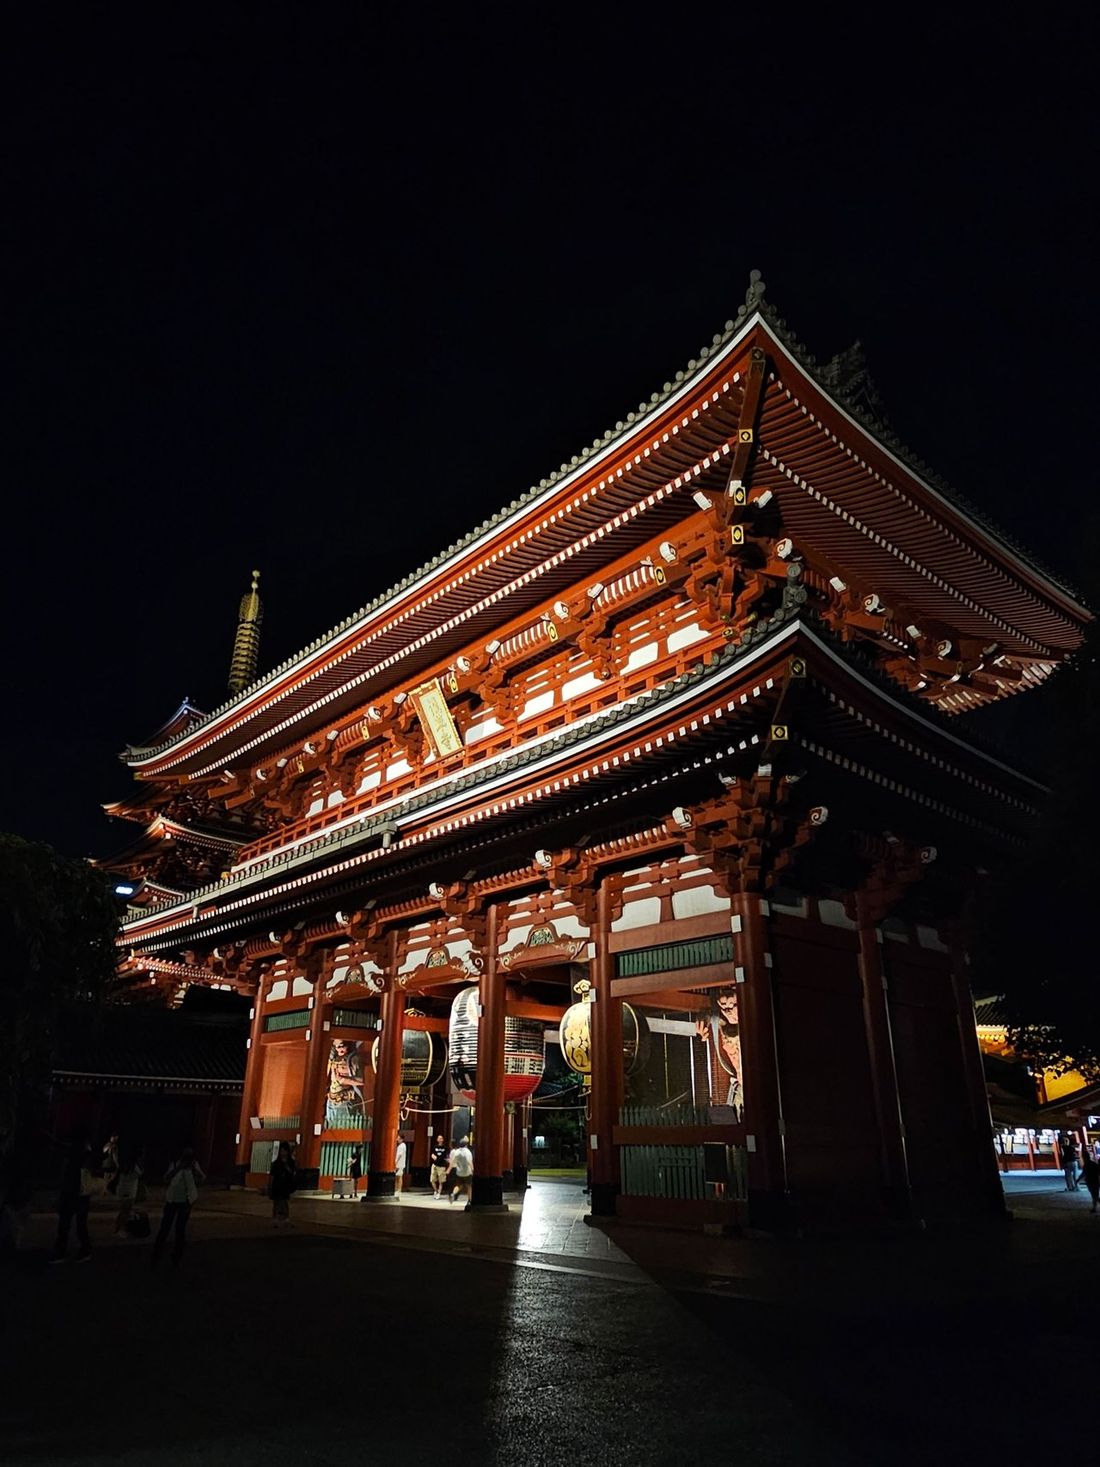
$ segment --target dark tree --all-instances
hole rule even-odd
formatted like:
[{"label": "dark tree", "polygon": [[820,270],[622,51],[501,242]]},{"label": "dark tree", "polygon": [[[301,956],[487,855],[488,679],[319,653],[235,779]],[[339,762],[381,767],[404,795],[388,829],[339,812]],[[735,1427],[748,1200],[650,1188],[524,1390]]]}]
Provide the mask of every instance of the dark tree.
[{"label": "dark tree", "polygon": [[119,913],[109,878],[85,861],[63,857],[46,844],[27,841],[12,835],[0,835],[0,1078],[0,1139],[7,1153],[24,1139],[48,1083],[58,1012],[71,1001],[100,1002],[115,990]]}]

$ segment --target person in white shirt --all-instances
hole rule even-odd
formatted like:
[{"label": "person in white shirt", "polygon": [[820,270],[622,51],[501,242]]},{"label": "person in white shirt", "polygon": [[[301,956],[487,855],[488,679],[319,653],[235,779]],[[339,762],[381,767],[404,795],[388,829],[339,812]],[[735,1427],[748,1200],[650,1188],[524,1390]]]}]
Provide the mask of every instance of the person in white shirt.
[{"label": "person in white shirt", "polygon": [[395,1193],[399,1199],[404,1189],[404,1184],[407,1166],[407,1144],[403,1136],[399,1133],[396,1147],[395,1162]]},{"label": "person in white shirt", "polygon": [[453,1188],[449,1195],[449,1199],[452,1204],[462,1195],[469,1197],[472,1184],[473,1168],[473,1158],[469,1143],[469,1137],[465,1136],[450,1155],[450,1167],[453,1178]]},{"label": "person in white shirt", "polygon": [[153,1247],[151,1263],[156,1266],[170,1231],[176,1228],[172,1254],[172,1264],[177,1267],[183,1255],[187,1225],[193,1204],[198,1194],[198,1186],[204,1179],[204,1175],[195,1158],[193,1148],[185,1147],[177,1160],[166,1172],[167,1189],[161,1223]]}]

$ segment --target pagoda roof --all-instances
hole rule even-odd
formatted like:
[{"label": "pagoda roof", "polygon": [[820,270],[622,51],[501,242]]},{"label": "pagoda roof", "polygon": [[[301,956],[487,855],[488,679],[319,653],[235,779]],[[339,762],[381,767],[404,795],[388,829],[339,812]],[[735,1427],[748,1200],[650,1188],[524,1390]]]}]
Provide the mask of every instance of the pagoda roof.
[{"label": "pagoda roof", "polygon": [[[178,946],[185,934],[235,933],[282,910],[300,912],[307,900],[335,882],[362,890],[401,866],[430,868],[434,852],[456,842],[468,854],[520,820],[545,825],[586,799],[606,827],[609,805],[627,788],[631,800],[651,784],[667,785],[673,764],[691,770],[751,753],[767,736],[767,711],[794,651],[808,655],[815,708],[799,744],[820,782],[844,786],[855,806],[880,813],[902,803],[922,830],[962,821],[984,846],[1022,845],[1045,788],[1000,758],[959,737],[950,719],[867,671],[839,645],[792,614],[761,625],[740,647],[727,646],[677,679],[584,718],[470,770],[457,771],[416,794],[396,797],[232,869],[222,880],[162,908],[148,910],[125,924],[123,942],[145,951]],[[400,839],[383,843],[396,830]]]},{"label": "pagoda roof", "polygon": [[553,473],[436,557],[201,720],[191,721],[124,756],[139,775],[197,778],[258,756],[259,747],[315,727],[396,678],[432,665],[503,621],[548,598],[688,516],[683,494],[725,474],[740,374],[754,345],[763,346],[775,365],[762,404],[754,480],[776,491],[791,530],[852,567],[870,584],[889,588],[968,633],[1003,641],[1041,677],[1076,645],[1090,614],[1071,591],[1038,566],[835,386],[767,302],[756,271],[743,307],[706,348],[658,392]]},{"label": "pagoda roof", "polygon": [[185,697],[181,703],[168,719],[147,738],[146,745],[155,745],[170,742],[204,720],[207,716]]},{"label": "pagoda roof", "polygon": [[228,835],[188,826],[162,815],[157,815],[134,842],[111,856],[94,863],[104,869],[112,870],[163,848],[163,841],[170,840],[225,854],[234,852],[247,843],[247,838]]}]

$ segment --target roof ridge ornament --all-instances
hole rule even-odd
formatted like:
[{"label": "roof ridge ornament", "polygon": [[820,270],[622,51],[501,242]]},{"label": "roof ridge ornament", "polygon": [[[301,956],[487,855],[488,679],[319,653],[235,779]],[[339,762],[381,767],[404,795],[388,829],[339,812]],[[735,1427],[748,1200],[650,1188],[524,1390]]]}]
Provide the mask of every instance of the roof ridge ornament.
[{"label": "roof ridge ornament", "polygon": [[766,284],[763,280],[759,269],[751,269],[749,279],[749,284],[745,298],[745,309],[750,312],[759,309],[764,303]]}]

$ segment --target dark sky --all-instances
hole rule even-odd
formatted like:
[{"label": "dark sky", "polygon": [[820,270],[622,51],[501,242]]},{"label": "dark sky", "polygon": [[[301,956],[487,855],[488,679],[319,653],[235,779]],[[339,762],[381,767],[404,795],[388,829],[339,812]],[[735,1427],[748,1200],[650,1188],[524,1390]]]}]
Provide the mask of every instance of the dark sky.
[{"label": "dark sky", "polygon": [[1080,12],[1059,10],[1057,35],[924,25],[921,35],[886,32],[881,8],[850,27],[833,18],[816,34],[730,6],[725,22],[684,6],[574,23],[548,8],[492,8],[422,25],[366,6],[115,7],[8,12],[4,186],[6,392],[4,562],[7,689],[0,826],[83,855],[125,844],[134,828],[109,823],[97,807],[128,789],[117,750],[150,734],[186,694],[206,708],[222,701],[238,601],[254,564],[264,571],[264,668],[295,652],[568,458],[670,377],[738,309],[751,267],[762,269],[770,298],[820,359],[861,338],[897,431],[964,493],[1071,581],[1084,576],[1080,532],[1093,489],[1094,196],[1094,36]]}]

